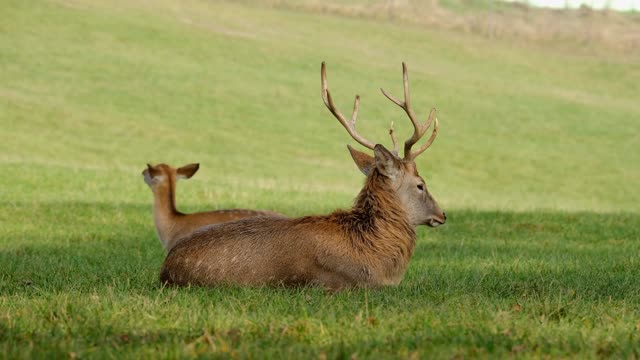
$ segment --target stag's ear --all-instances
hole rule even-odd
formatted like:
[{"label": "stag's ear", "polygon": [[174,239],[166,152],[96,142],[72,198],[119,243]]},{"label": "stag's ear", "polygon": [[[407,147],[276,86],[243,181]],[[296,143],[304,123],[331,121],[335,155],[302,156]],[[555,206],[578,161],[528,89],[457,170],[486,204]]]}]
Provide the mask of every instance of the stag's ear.
[{"label": "stag's ear", "polygon": [[355,163],[362,173],[368,176],[375,167],[375,159],[374,157],[360,151],[356,150],[349,145],[347,145],[349,151]]},{"label": "stag's ear", "polygon": [[180,179],[188,179],[192,177],[198,170],[199,168],[199,163],[194,163],[196,164],[192,164],[186,165],[177,169],[176,174],[177,172],[177,178]]},{"label": "stag's ear", "polygon": [[375,165],[380,173],[392,179],[397,178],[401,170],[401,166],[400,162],[395,155],[388,150],[381,144],[376,144],[374,150],[375,161]]}]

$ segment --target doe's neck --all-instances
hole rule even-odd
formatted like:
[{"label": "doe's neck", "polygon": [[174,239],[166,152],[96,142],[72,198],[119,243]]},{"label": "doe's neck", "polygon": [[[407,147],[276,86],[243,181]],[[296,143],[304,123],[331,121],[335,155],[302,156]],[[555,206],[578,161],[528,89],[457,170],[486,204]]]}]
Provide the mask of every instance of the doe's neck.
[{"label": "doe's neck", "polygon": [[183,214],[177,211],[175,203],[175,178],[169,177],[165,184],[160,184],[153,189],[154,197],[154,208],[153,206],[154,221],[158,235],[158,236],[165,247],[168,247],[172,237],[172,233],[178,220]]}]

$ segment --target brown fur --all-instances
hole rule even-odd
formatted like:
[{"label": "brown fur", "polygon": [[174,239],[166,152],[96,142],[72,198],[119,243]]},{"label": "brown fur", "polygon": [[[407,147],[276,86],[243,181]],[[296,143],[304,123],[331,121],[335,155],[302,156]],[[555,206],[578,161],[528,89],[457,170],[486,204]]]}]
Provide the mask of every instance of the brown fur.
[{"label": "brown fur", "polygon": [[177,169],[165,164],[159,164],[155,166],[149,165],[142,173],[146,182],[154,193],[154,220],[159,239],[167,251],[171,250],[179,240],[191,234],[198,229],[206,225],[215,224],[256,216],[283,216],[274,212],[267,211],[240,209],[219,210],[187,214],[177,211],[175,203],[175,184],[179,177],[190,178],[199,168],[198,164],[192,164]]},{"label": "brown fur", "polygon": [[[212,286],[227,284],[257,286],[278,284],[288,286],[312,284],[335,290],[358,286],[372,287],[397,284],[401,281],[415,246],[415,225],[428,224],[436,217],[438,225],[444,223],[444,214],[435,204],[438,214],[432,214],[432,198],[421,193],[419,203],[403,201],[408,196],[402,193],[408,184],[417,192],[412,182],[421,181],[413,163],[405,163],[377,144],[375,159],[367,155],[374,163],[367,163],[368,177],[351,210],[347,211],[340,210],[328,215],[310,216],[294,219],[259,217],[205,227],[184,239],[168,253],[159,279],[166,284]],[[419,217],[413,212],[421,212]]]}]

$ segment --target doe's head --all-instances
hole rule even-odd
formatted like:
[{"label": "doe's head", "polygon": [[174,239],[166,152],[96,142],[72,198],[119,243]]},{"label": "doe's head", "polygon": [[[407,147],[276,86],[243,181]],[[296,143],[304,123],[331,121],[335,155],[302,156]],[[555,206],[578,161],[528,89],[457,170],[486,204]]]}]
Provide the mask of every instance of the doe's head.
[{"label": "doe's head", "polygon": [[167,186],[179,179],[187,179],[192,177],[199,169],[199,164],[195,163],[186,165],[179,168],[175,168],[166,164],[162,163],[154,166],[147,163],[147,168],[144,169],[142,173],[145,183],[153,190],[161,186]]}]

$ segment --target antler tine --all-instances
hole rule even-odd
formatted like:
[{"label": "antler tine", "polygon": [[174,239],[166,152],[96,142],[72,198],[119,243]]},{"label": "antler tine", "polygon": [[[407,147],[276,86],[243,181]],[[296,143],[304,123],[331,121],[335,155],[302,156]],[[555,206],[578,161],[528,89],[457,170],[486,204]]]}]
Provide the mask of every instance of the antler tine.
[{"label": "antler tine", "polygon": [[398,147],[397,138],[395,135],[394,127],[394,123],[395,122],[391,121],[390,129],[389,130],[389,134],[391,138],[393,145],[393,153],[396,155],[398,155]]},{"label": "antler tine", "polygon": [[435,109],[432,109],[425,124],[421,125],[416,118],[415,114],[411,108],[410,103],[410,98],[408,74],[406,63],[402,62],[403,70],[404,100],[403,103],[389,94],[383,89],[380,89],[384,96],[404,110],[413,124],[414,132],[410,138],[405,141],[404,148],[404,160],[413,160],[418,155],[428,148],[434,140],[437,133],[437,118],[434,131],[428,142],[425,144],[417,151],[412,152],[411,149],[414,144],[419,141],[431,124],[434,118]]},{"label": "antler tine", "polygon": [[321,69],[322,98],[326,106],[329,110],[344,127],[352,138],[362,145],[373,151],[375,144],[367,140],[358,134],[355,128],[355,125],[359,108],[359,101],[360,99],[358,95],[355,96],[353,114],[349,123],[335,106],[332,98],[328,89],[326,77],[326,67],[325,62],[322,62]]},{"label": "antler tine", "polygon": [[[425,144],[422,145],[418,150],[414,151],[411,152],[411,159],[414,159],[428,148],[432,144],[436,137],[438,132],[438,127],[439,125],[437,117],[435,117],[434,127],[431,135]],[[427,124],[430,125],[430,122]]]}]

